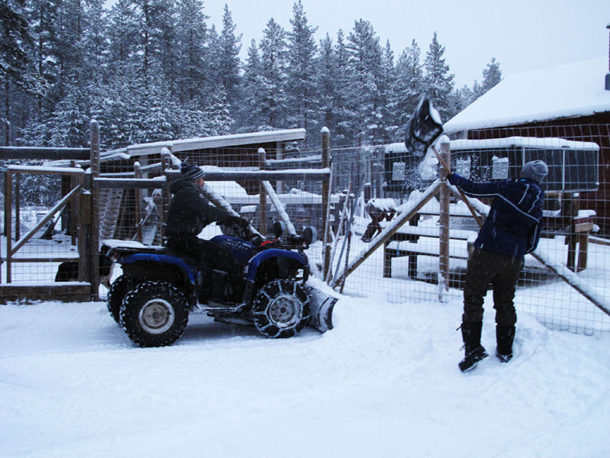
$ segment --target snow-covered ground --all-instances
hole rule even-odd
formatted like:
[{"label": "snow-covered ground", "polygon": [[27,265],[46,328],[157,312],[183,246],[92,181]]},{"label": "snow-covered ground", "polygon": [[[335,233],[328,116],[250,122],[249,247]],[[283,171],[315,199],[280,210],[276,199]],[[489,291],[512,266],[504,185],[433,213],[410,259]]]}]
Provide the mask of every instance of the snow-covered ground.
[{"label": "snow-covered ground", "polygon": [[[254,330],[215,323],[203,315],[193,315],[184,336],[170,348],[137,349],[109,317],[104,303],[48,303],[0,306],[0,457],[144,456],[279,457],[396,457],[400,456],[465,457],[489,456],[592,457],[609,456],[608,415],[610,411],[610,334],[592,337],[548,330],[525,312],[519,316],[514,360],[503,365],[492,355],[466,376],[459,372],[461,337],[455,329],[460,322],[461,300],[452,298],[448,303],[385,300],[389,291],[380,290],[375,296],[345,296],[336,304],[334,330],[322,335],[308,328],[291,340],[271,340],[260,337]],[[494,352],[493,310],[487,310],[482,343]],[[391,289],[400,284],[406,298],[413,282],[390,279],[387,283]]]},{"label": "snow-covered ground", "polygon": [[[146,456],[275,457],[399,457],[406,456],[457,457],[520,456],[557,457],[610,457],[608,418],[610,411],[610,337],[607,317],[584,300],[586,315],[591,323],[602,323],[601,332],[588,336],[550,330],[535,319],[580,298],[567,284],[554,282],[518,290],[519,319],[513,361],[503,365],[492,355],[470,374],[461,374],[456,365],[463,355],[458,327],[462,311],[460,290],[451,290],[442,303],[438,301],[438,286],[406,279],[406,258],[394,259],[394,278],[382,279],[382,249],[377,252],[347,279],[345,294],[335,307],[335,329],[323,335],[309,328],[293,339],[271,340],[260,337],[253,329],[216,323],[203,315],[192,315],[185,334],[171,348],[137,349],[108,315],[104,302],[62,304],[49,302],[27,305],[0,305],[0,457]],[[590,256],[588,269],[578,275],[607,296],[607,252]],[[482,342],[491,354],[495,351],[494,313],[488,293]],[[575,323],[582,316],[571,308],[558,319]],[[355,235],[350,258],[357,256],[366,245]],[[434,271],[436,260],[421,258],[420,271]],[[310,259],[315,259],[320,244],[311,248]],[[535,310],[522,306],[535,297]],[[218,228],[210,226],[206,239]],[[544,242],[564,246],[562,240]],[[565,247],[557,255],[563,260]]]}]

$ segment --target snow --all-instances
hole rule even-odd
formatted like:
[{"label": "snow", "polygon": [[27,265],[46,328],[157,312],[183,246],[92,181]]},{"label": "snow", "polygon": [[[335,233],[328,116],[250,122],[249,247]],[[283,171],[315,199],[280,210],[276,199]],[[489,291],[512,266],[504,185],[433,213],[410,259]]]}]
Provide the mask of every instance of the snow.
[{"label": "snow", "polygon": [[[610,376],[610,336],[590,337],[548,330],[526,314],[520,314],[513,361],[504,365],[491,355],[468,375],[458,372],[461,340],[455,329],[461,318],[461,301],[418,303],[408,300],[390,304],[381,290],[378,295],[364,297],[344,296],[335,307],[335,329],[322,335],[308,328],[291,340],[264,340],[251,329],[213,323],[202,315],[193,315],[184,336],[170,348],[136,349],[110,318],[103,303],[14,305],[0,306],[0,406],[0,457],[145,456],[281,457],[512,456],[608,456],[607,414],[610,408],[607,382]],[[489,310],[483,333],[483,344],[494,352],[493,310]],[[408,296],[409,281],[390,281],[392,289],[400,284]]]},{"label": "snow", "polygon": [[610,91],[604,89],[604,79],[607,72],[608,58],[601,58],[509,76],[444,125],[445,132],[454,133],[472,129],[507,126],[568,117],[581,117],[610,111]]},{"label": "snow", "polygon": [[512,136],[507,138],[480,140],[454,140],[450,142],[452,151],[496,148],[522,147],[533,148],[554,148],[571,149],[599,151],[599,146],[595,143],[591,142],[573,141],[552,137],[541,138],[533,137],[528,137]]},{"label": "snow", "polygon": [[[0,304],[0,457],[210,456],[215,457],[374,457],[427,456],[433,457],[524,456],[610,456],[608,429],[610,362],[610,332],[587,336],[549,330],[522,308],[521,289],[516,293],[519,316],[513,361],[503,365],[493,355],[495,349],[494,310],[488,293],[482,342],[491,354],[470,374],[461,374],[456,365],[463,355],[458,331],[462,310],[461,291],[451,289],[446,303],[414,299],[423,283],[405,280],[398,258],[394,266],[395,278],[381,279],[382,250],[378,250],[347,279],[345,293],[335,307],[334,329],[322,335],[307,327],[295,339],[267,340],[250,328],[215,323],[202,314],[193,314],[184,335],[171,348],[137,349],[109,316],[104,302],[78,303],[43,302],[31,305]],[[591,294],[607,293],[607,252],[590,256],[588,269],[578,274]],[[542,249],[557,256],[546,261],[554,264],[565,257],[564,239],[541,241]],[[538,307],[551,309],[557,299],[557,282],[534,288],[543,292]],[[352,262],[367,245],[356,237],[352,237]],[[419,269],[438,269],[438,259],[421,260]],[[452,214],[466,212],[464,204],[452,206]],[[575,293],[570,287],[562,300],[571,302]],[[49,251],[58,243],[40,240]],[[419,197],[414,195],[404,207],[411,208]],[[436,223],[427,219],[420,224],[428,229]],[[320,241],[309,250],[322,251]],[[601,314],[591,303],[586,310]],[[433,198],[427,208],[438,205]],[[564,249],[550,249],[552,243]]]}]

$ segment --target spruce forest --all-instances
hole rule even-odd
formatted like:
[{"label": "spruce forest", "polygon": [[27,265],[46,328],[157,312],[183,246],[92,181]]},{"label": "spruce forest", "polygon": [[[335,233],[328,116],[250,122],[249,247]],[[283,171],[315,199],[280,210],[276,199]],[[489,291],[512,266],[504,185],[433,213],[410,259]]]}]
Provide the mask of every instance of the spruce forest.
[{"label": "spruce forest", "polygon": [[[92,118],[100,122],[102,146],[106,150],[144,142],[255,131],[303,127],[313,134],[325,125],[331,130],[333,146],[361,146],[401,141],[402,129],[422,94],[428,93],[446,121],[500,81],[500,65],[493,57],[482,73],[482,79],[471,87],[455,88],[454,76],[444,58],[445,48],[434,31],[427,49],[413,40],[410,46],[395,55],[388,41],[384,44],[368,20],[355,20],[352,30],[326,34],[317,41],[317,27],[309,22],[301,0],[294,2],[291,23],[283,25],[269,18],[260,40],[244,44],[229,9],[225,4],[221,30],[212,25],[202,0],[118,0],[109,7],[105,0],[4,0],[0,5],[0,72],[1,84],[0,145],[87,147],[89,142],[89,123]],[[319,135],[308,135],[309,145],[319,142]],[[247,46],[246,58],[241,58],[242,46]]]}]

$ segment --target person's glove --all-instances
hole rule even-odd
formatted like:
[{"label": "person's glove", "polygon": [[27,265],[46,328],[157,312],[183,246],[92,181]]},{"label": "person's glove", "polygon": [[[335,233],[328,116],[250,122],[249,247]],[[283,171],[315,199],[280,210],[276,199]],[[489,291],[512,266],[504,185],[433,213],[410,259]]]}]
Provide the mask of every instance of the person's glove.
[{"label": "person's glove", "polygon": [[457,181],[458,181],[456,177],[457,177],[457,175],[453,173],[451,173],[447,175],[447,179],[451,185],[456,185]]},{"label": "person's glove", "polygon": [[246,218],[239,216],[233,216],[231,220],[231,225],[238,227],[245,230],[249,227],[249,222]]},{"label": "person's glove", "polygon": [[243,217],[239,217],[239,225],[245,230],[249,228],[250,224],[249,220]]}]

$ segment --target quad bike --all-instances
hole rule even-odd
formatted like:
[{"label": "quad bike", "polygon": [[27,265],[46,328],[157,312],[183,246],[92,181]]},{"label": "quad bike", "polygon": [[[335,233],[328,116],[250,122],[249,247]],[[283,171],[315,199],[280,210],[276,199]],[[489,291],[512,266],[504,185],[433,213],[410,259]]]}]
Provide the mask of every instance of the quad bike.
[{"label": "quad bike", "polygon": [[210,240],[231,249],[243,275],[239,281],[227,281],[221,301],[210,302],[209,289],[219,285],[205,283],[219,280],[204,277],[196,261],[182,254],[161,246],[146,246],[138,243],[113,240],[103,242],[110,256],[122,267],[122,275],[112,283],[107,298],[107,307],[114,320],[120,325],[134,343],[143,347],[167,346],[173,343],[181,336],[187,325],[189,313],[197,310],[206,313],[217,321],[253,325],[263,336],[274,338],[294,337],[304,326],[309,325],[322,332],[332,329],[332,313],[336,299],[306,284],[311,271],[304,251],[315,239],[315,229],[306,227],[302,236],[281,237],[282,225],[274,225],[276,239],[263,240],[259,237],[250,240],[228,235],[216,236]]}]

